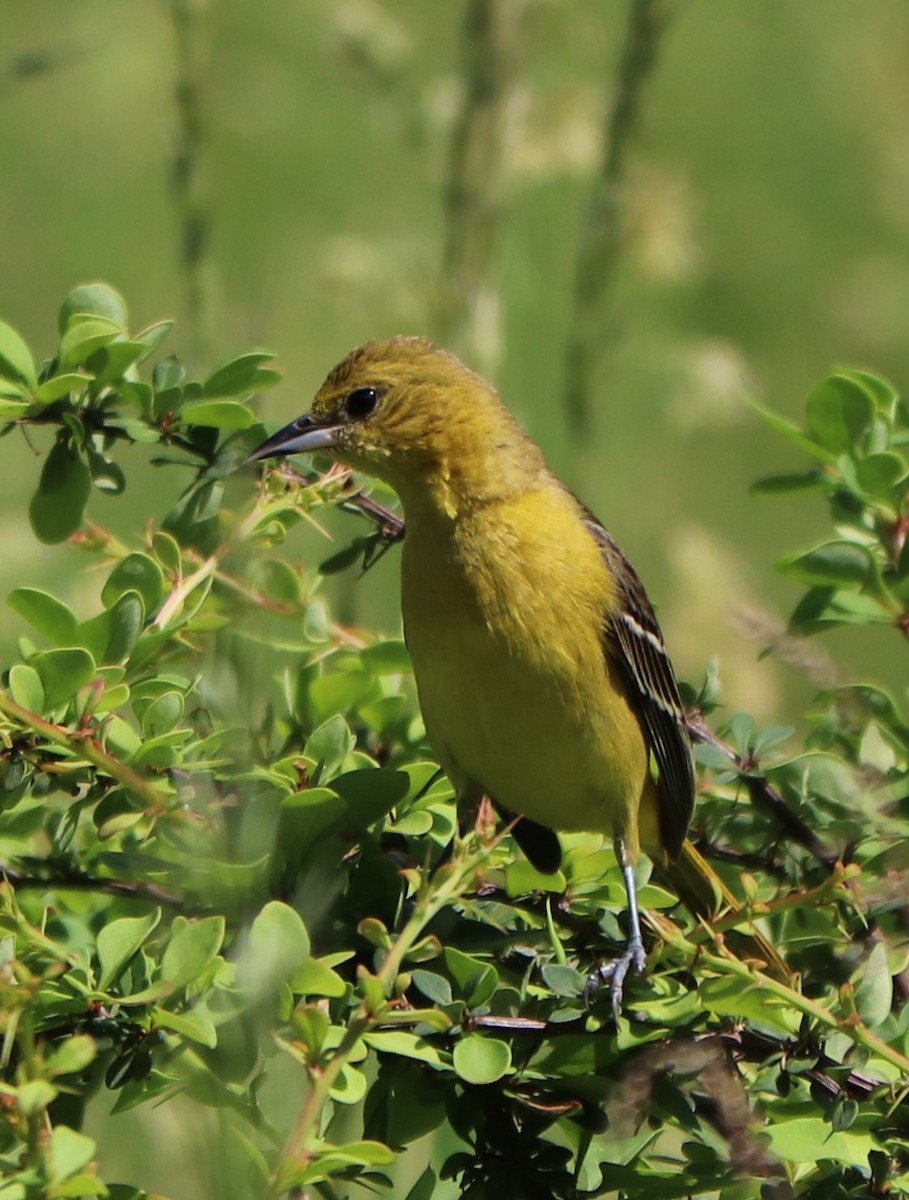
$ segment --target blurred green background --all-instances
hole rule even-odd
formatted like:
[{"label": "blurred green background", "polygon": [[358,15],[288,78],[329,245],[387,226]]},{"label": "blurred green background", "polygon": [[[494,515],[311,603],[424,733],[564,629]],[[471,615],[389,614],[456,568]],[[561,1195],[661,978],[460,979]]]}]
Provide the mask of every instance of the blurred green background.
[{"label": "blurred green background", "polygon": [[[749,499],[753,478],[795,465],[795,456],[759,423],[742,399],[747,394],[796,417],[810,388],[837,362],[870,367],[906,384],[909,298],[909,13],[903,0],[687,0],[672,7],[625,170],[621,261],[602,321],[603,358],[594,389],[594,430],[580,453],[567,425],[562,399],[578,232],[602,148],[603,118],[611,96],[628,10],[616,0],[515,0],[517,34],[505,114],[502,223],[491,266],[482,341],[455,349],[494,375],[508,403],[548,450],[553,465],[616,532],[657,600],[679,670],[693,679],[718,654],[728,699],[767,717],[798,713],[820,679],[868,674],[904,686],[891,661],[889,632],[854,643],[839,633],[825,643],[838,666],[795,647],[759,663],[758,651],[777,636],[796,592],[769,567],[775,557],[824,536],[825,516],[813,499]],[[179,205],[172,190],[181,65],[172,6],[131,0],[4,4],[0,80],[0,246],[0,312],[41,353],[50,348],[56,307],[74,282],[107,278],[128,297],[134,328],[169,314],[180,320],[172,346],[203,370],[249,344],[273,348],[287,380],[262,402],[265,418],[282,422],[301,411],[333,362],[366,337],[402,332],[436,333],[451,133],[463,85],[460,44],[465,4],[404,0],[333,0],[184,3],[197,22],[195,58],[181,68],[200,88],[202,139],[193,195],[212,231],[200,272],[205,307],[200,323],[188,320]],[[23,503],[39,468],[18,434],[6,441],[0,491],[5,531],[0,588],[73,576],[72,590],[91,611],[97,587],[76,551],[37,548],[27,529]],[[361,583],[348,576],[332,585],[341,614],[371,626],[396,629],[396,551]],[[89,512],[102,524],[161,517],[184,478],[149,468],[125,506],[97,496]],[[301,553],[323,558],[327,549],[301,542]]]},{"label": "blurred green background", "polygon": [[[905,670],[892,653],[892,632],[838,634],[808,650],[778,640],[797,590],[770,569],[774,558],[827,536],[825,516],[814,499],[750,499],[754,478],[801,464],[748,410],[748,395],[797,418],[808,392],[836,362],[869,367],[905,387],[909,370],[909,9],[903,0],[688,0],[675,6],[643,98],[643,116],[626,163],[620,269],[604,310],[592,434],[578,450],[562,402],[578,236],[598,161],[628,10],[617,0],[512,0],[520,18],[504,126],[502,223],[489,271],[482,339],[458,349],[493,375],[508,403],[549,452],[553,466],[609,524],[638,566],[658,606],[678,668],[694,680],[717,655],[728,698],[768,720],[798,719],[819,682],[860,676],[888,680],[905,700]],[[332,364],[361,340],[398,332],[437,334],[451,133],[463,88],[460,45],[465,3],[418,0],[223,0],[183,5],[197,23],[192,58],[182,66],[172,6],[145,0],[4,3],[0,25],[0,316],[16,326],[40,355],[51,349],[57,305],[77,281],[106,278],[129,299],[134,329],[170,314],[180,321],[170,345],[203,372],[249,344],[274,349],[286,381],[262,402],[263,416],[280,423],[300,413]],[[40,465],[18,433],[3,441],[1,594],[20,584],[65,584],[83,616],[97,609],[98,578],[76,548],[38,546],[27,527],[26,504]],[[181,1197],[220,1190],[198,1148],[216,1129],[197,1128],[170,1104],[101,1148],[107,1164],[147,1153],[143,1179]],[[200,87],[202,139],[191,195],[211,229],[199,276],[204,311],[192,315],[180,247],[182,214],[172,186],[179,119],[176,92],[181,72]],[[164,515],[187,476],[131,466],[128,503],[94,497],[89,514],[100,523],[133,530]],[[350,573],[330,584],[339,613],[372,628],[398,629],[396,550],[361,582]],[[300,533],[300,556],[325,558],[327,546]],[[11,614],[0,634],[0,648],[20,630]],[[332,522],[340,536],[357,531],[353,517]],[[147,452],[138,446],[121,452],[140,462]],[[757,660],[770,641],[780,653]]]}]

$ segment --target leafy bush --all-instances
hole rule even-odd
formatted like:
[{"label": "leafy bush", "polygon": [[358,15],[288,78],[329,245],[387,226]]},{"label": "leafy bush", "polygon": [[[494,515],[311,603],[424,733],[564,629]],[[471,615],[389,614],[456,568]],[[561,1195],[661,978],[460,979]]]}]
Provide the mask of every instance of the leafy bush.
[{"label": "leafy bush", "polygon": [[[740,712],[716,736],[703,719],[719,702],[713,675],[690,698],[703,782],[693,835],[737,899],[710,921],[695,921],[657,881],[641,880],[650,938],[649,975],[628,981],[625,1012],[616,1025],[606,996],[588,995],[587,974],[620,943],[624,894],[612,851],[593,836],[568,836],[562,874],[543,878],[492,828],[479,827],[444,855],[457,826],[451,790],[424,747],[402,642],[366,638],[333,623],[319,594],[320,570],[280,556],[286,532],[338,502],[373,522],[326,565],[335,570],[377,552],[400,528],[382,505],[358,493],[343,470],[306,478],[284,465],[259,480],[236,468],[264,432],[247,400],[277,378],[264,351],[242,353],[198,382],[160,353],[167,321],[131,336],[125,302],[97,283],[74,290],[61,308],[58,349],[40,368],[15,330],[0,324],[0,412],[7,433],[43,424],[56,432],[28,511],[40,542],[77,541],[104,574],[94,612],[80,618],[60,597],[22,582],[7,599],[24,632],[0,693],[0,985],[3,1050],[0,1199],[102,1195],[142,1198],[143,1182],[103,1183],[84,1118],[182,1100],[218,1113],[219,1196],[360,1195],[515,1197],[754,1195],[832,1196],[909,1195],[906,1088],[909,1077],[909,949],[903,928],[909,732],[892,698],[868,683],[823,693],[803,748],[788,729],[762,729]],[[812,461],[807,473],[763,480],[761,492],[817,490],[829,503],[836,537],[779,565],[806,590],[791,619],[795,633],[879,622],[909,634],[908,409],[887,384],[862,372],[838,371],[809,397],[804,431],[767,412],[766,419]],[[146,444],[163,469],[193,471],[177,507],[126,543],[84,518],[95,488],[117,495],[127,484],[120,446]],[[730,931],[758,922],[787,964],[773,974],[736,953]]]}]

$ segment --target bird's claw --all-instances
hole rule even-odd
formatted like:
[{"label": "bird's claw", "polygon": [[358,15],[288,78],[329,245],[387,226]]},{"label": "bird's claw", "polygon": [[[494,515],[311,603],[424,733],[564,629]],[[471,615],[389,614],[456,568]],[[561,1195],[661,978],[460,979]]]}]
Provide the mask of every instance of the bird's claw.
[{"label": "bird's claw", "polygon": [[630,970],[642,975],[646,968],[646,956],[642,942],[638,939],[632,939],[623,953],[616,958],[604,963],[589,976],[585,988],[585,1000],[589,1002],[595,990],[601,985],[608,982],[611,1005],[614,1016],[617,1021],[621,1013],[625,978]]}]

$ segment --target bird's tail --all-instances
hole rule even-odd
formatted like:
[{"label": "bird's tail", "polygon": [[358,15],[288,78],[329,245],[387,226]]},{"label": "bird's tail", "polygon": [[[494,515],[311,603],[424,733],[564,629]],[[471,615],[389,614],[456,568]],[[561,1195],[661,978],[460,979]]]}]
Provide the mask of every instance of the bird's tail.
[{"label": "bird's tail", "polygon": [[[708,923],[719,916],[742,907],[734,895],[692,843],[685,838],[677,859],[658,865],[658,871],[692,914]],[[776,978],[785,981],[791,978],[791,971],[773,944],[750,919],[723,934],[728,947],[741,958],[754,960]]]}]

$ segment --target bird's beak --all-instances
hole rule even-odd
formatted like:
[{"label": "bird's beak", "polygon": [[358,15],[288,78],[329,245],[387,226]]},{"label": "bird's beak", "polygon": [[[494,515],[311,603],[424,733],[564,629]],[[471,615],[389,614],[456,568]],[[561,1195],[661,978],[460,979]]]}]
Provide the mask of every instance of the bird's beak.
[{"label": "bird's beak", "polygon": [[308,414],[298,418],[273,435],[251,452],[245,461],[244,465],[268,458],[328,449],[334,446],[340,425],[318,421]]}]

